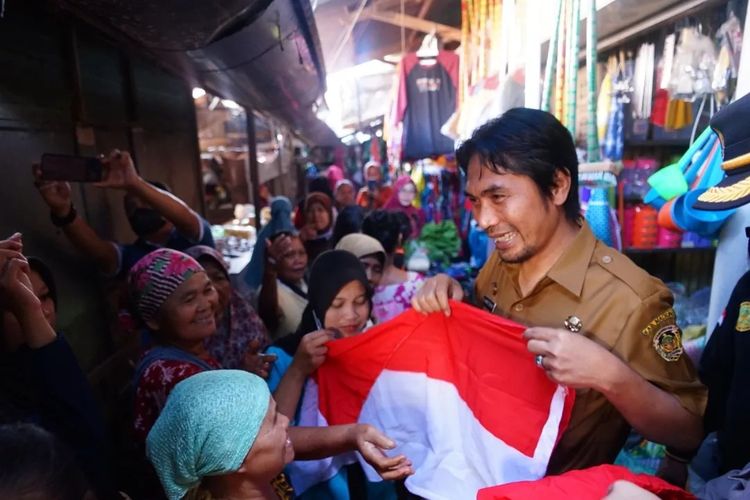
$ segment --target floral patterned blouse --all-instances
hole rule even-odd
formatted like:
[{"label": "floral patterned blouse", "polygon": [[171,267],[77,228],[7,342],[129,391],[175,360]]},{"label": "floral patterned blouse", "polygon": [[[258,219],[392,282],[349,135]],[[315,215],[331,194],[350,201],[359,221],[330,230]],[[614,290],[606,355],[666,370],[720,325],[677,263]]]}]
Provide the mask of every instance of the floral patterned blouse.
[{"label": "floral patterned blouse", "polygon": [[[178,382],[205,370],[201,367],[188,361],[160,359],[151,363],[145,370],[136,387],[134,406],[134,430],[136,437],[141,443],[145,443],[146,438],[164,406],[168,395]],[[222,367],[215,359],[204,359],[203,361],[217,369]]]},{"label": "floral patterned blouse", "polygon": [[[279,500],[294,500],[295,494],[293,489],[288,479],[283,472],[270,483],[275,493]],[[212,496],[210,492],[199,486],[188,491],[183,500],[221,500],[213,496]]]},{"label": "floral patterned blouse", "polygon": [[407,281],[401,283],[376,287],[373,299],[373,315],[378,324],[385,322],[397,316],[403,312],[411,308],[411,299],[421,287],[425,280],[421,274],[414,272],[408,272]]}]

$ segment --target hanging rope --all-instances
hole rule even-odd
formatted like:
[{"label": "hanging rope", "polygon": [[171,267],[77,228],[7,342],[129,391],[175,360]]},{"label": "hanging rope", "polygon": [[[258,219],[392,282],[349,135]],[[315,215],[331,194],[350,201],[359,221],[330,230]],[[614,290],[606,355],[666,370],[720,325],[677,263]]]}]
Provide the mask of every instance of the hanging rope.
[{"label": "hanging rope", "polygon": [[600,160],[600,150],[598,140],[597,99],[596,91],[597,79],[597,45],[596,0],[589,0],[590,7],[587,18],[587,39],[586,43],[587,51],[587,84],[588,89],[587,104],[587,128],[586,132],[587,142],[588,162],[596,162]]},{"label": "hanging rope", "polygon": [[560,35],[558,39],[558,43],[555,88],[555,101],[554,114],[560,121],[564,121],[565,83],[566,61],[567,54],[566,43],[570,0],[563,0],[563,9],[558,21],[560,25]]},{"label": "hanging rope", "polygon": [[402,56],[406,54],[405,35],[404,17],[405,13],[405,0],[400,0],[400,26],[401,48],[401,52]]},{"label": "hanging rope", "polygon": [[461,59],[459,78],[458,101],[459,106],[463,104],[468,93],[468,83],[469,49],[469,27],[470,19],[468,0],[461,0]]},{"label": "hanging rope", "polygon": [[[552,83],[555,72],[554,71],[557,63],[558,51],[558,39],[560,36],[560,24],[558,20],[555,25],[552,37],[549,42],[547,61],[545,69],[545,73],[542,97],[541,110],[550,112],[550,103],[552,95]],[[558,0],[555,19],[559,20],[562,12],[563,4],[563,0]]]},{"label": "hanging rope", "polygon": [[577,89],[579,61],[578,57],[579,39],[580,11],[580,0],[572,0],[570,23],[569,51],[568,55],[569,67],[567,77],[566,117],[565,124],[576,141]]}]

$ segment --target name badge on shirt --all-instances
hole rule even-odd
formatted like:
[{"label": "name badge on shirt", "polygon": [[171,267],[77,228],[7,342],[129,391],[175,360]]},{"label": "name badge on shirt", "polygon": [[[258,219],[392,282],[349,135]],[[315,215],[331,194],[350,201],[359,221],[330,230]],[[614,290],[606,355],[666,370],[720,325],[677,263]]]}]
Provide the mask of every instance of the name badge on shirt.
[{"label": "name badge on shirt", "polygon": [[496,309],[496,303],[487,296],[485,296],[487,295],[483,296],[483,304],[486,309],[491,313],[494,313]]}]

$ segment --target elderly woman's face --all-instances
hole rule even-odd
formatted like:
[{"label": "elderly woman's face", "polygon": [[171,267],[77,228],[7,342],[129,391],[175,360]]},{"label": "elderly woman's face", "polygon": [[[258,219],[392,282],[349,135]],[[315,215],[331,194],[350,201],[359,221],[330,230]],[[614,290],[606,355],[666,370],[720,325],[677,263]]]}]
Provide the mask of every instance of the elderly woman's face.
[{"label": "elderly woman's face", "polygon": [[301,240],[298,236],[290,237],[290,243],[281,256],[277,264],[277,271],[280,278],[289,283],[296,283],[302,280],[304,277],[308,262],[308,257],[304,246]]},{"label": "elderly woman's face", "polygon": [[324,328],[335,329],[341,332],[344,337],[349,337],[359,334],[364,328],[370,315],[370,304],[367,297],[365,288],[361,282],[357,281],[351,281],[341,288],[329,307],[325,314],[324,323]]},{"label": "elderly woman's face", "polygon": [[317,231],[323,231],[329,228],[331,224],[331,218],[328,210],[320,203],[311,203],[307,211],[307,223],[313,227]]},{"label": "elderly woman's face", "polygon": [[294,450],[288,434],[289,418],[278,412],[275,401],[271,397],[268,410],[259,430],[257,437],[238,472],[259,482],[269,482],[282,472],[283,468],[294,459]]},{"label": "elderly woman's face", "polygon": [[210,280],[205,272],[200,272],[195,274],[178,286],[161,307],[157,319],[148,322],[149,327],[164,338],[186,341],[195,341],[205,339],[216,332],[215,314],[218,308],[218,295]]}]

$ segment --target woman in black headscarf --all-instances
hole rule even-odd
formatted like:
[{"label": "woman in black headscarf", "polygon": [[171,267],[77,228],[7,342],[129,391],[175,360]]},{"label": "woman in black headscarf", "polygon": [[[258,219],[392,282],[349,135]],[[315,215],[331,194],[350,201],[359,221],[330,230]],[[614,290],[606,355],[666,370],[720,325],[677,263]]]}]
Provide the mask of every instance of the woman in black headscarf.
[{"label": "woman in black headscarf", "polygon": [[[358,335],[370,325],[372,291],[364,267],[354,254],[341,250],[332,250],[323,253],[316,259],[311,268],[308,292],[309,302],[296,333],[280,340],[267,351],[278,356],[268,380],[279,412],[289,417],[297,425],[295,416],[307,379],[324,360],[327,352],[326,344],[333,339]],[[368,482],[358,464],[339,471],[337,475],[306,490],[300,498],[329,498],[335,500],[347,498],[395,498],[395,491],[393,483],[386,481],[374,483]]]},{"label": "woman in black headscarf", "polygon": [[331,250],[323,253],[316,259],[311,268],[308,289],[308,304],[303,313],[301,321],[295,333],[279,340],[268,349],[267,353],[276,355],[277,359],[268,378],[269,386],[274,395],[281,413],[293,418],[302,395],[302,389],[307,378],[323,361],[327,352],[326,343],[334,338],[354,336],[360,333],[369,325],[372,306],[372,290],[361,262],[352,253],[340,250]]}]

